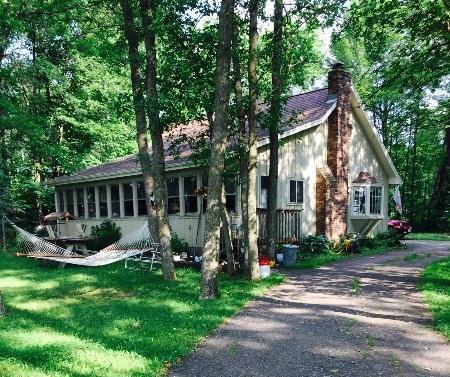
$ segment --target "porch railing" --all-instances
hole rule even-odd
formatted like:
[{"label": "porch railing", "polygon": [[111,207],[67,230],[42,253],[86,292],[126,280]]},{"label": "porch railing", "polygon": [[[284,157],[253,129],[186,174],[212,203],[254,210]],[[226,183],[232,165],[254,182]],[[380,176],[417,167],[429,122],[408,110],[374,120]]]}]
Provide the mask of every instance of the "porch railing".
[{"label": "porch railing", "polygon": [[[299,242],[301,236],[302,210],[284,209],[278,209],[276,215],[276,243],[290,243]],[[264,244],[267,242],[267,209],[257,209],[258,227],[258,244]]]}]

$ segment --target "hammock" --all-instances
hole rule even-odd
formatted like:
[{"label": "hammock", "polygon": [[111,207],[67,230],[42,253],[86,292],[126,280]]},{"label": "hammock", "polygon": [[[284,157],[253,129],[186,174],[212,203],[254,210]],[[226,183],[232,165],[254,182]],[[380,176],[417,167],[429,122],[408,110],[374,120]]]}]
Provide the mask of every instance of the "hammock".
[{"label": "hammock", "polygon": [[155,243],[146,224],[112,244],[99,251],[98,253],[88,256],[83,256],[51,243],[30,233],[10,222],[13,228],[18,232],[20,239],[20,247],[22,251],[19,255],[36,258],[49,260],[83,266],[90,266],[92,267],[105,265],[136,256],[148,252],[152,253],[152,260],[154,259],[159,245]]}]

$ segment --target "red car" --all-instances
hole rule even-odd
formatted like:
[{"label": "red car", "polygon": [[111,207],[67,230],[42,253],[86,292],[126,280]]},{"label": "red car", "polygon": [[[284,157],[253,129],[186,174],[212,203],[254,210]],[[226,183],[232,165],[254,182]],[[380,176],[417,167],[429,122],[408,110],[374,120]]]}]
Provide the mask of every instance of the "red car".
[{"label": "red car", "polygon": [[402,220],[398,220],[388,219],[387,224],[389,229],[402,236],[404,236],[409,233],[411,232],[412,228],[411,224],[407,221]]}]

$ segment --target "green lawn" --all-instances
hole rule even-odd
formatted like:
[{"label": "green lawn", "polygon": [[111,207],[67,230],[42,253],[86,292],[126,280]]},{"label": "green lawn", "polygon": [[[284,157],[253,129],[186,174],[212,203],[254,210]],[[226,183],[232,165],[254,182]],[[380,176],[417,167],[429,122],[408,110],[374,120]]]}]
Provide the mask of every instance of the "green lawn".
[{"label": "green lawn", "polygon": [[427,304],[432,311],[435,322],[435,328],[441,332],[450,340],[450,258],[445,259],[434,263],[425,268],[422,274],[419,287],[423,293]]},{"label": "green lawn", "polygon": [[321,266],[330,264],[341,260],[360,257],[361,256],[368,256],[380,254],[392,251],[400,250],[404,250],[404,247],[398,248],[394,248],[380,247],[373,249],[361,249],[360,253],[351,255],[347,254],[337,254],[332,252],[317,254],[301,254],[298,259],[297,263],[293,266],[289,267],[295,269],[305,269],[316,268]]},{"label": "green lawn", "polygon": [[405,238],[405,239],[412,240],[426,240],[445,241],[450,241],[450,234],[446,233],[409,233]]},{"label": "green lawn", "polygon": [[170,363],[191,351],[198,342],[252,298],[262,293],[266,288],[282,281],[282,276],[273,276],[257,284],[253,284],[244,280],[231,280],[223,276],[221,280],[221,299],[216,301],[199,301],[199,273],[188,269],[177,270],[179,281],[166,283],[158,272],[124,270],[123,263],[88,269],[72,267],[61,269],[40,268],[33,259],[22,259],[3,254],[0,257],[0,287],[9,315],[0,318],[0,373],[1,377],[86,376],[149,376],[160,375]]}]

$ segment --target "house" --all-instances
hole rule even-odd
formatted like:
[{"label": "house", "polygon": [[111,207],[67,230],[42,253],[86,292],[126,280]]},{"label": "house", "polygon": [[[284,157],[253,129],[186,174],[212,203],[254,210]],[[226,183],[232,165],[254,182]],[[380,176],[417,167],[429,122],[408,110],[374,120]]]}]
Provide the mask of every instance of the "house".
[{"label": "house", "polygon": [[[282,112],[282,127],[280,131],[279,176],[277,206],[279,210],[279,226],[280,242],[296,239],[302,234],[323,234],[333,240],[349,232],[357,232],[366,235],[386,230],[388,213],[388,192],[390,185],[401,185],[401,180],[389,156],[361,104],[361,100],[352,85],[350,74],[338,63],[328,72],[328,87],[288,97]],[[71,175],[58,177],[47,183],[55,186],[55,201],[56,211],[67,211],[82,219],[89,229],[107,218],[114,219],[126,234],[145,220],[146,211],[144,191],[139,163],[136,155],[131,155],[80,171]],[[178,127],[165,135],[168,210],[170,224],[173,230],[193,247],[202,247],[204,231],[204,198],[197,194],[199,189],[206,184],[206,178],[201,170],[190,162],[192,151],[188,143],[181,143],[177,159],[172,156],[170,150],[171,135],[175,132],[179,134],[200,135],[206,126],[204,122],[196,121]],[[258,139],[257,198],[259,210],[260,236],[264,235],[265,208],[267,203],[269,160],[269,140],[267,131],[261,129]],[[232,213],[232,223],[240,224],[240,188],[228,184],[226,188],[228,210]]]}]

